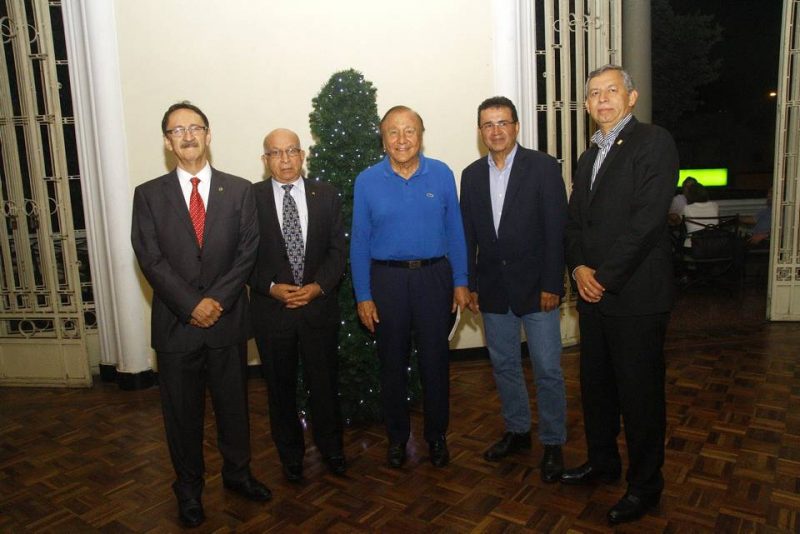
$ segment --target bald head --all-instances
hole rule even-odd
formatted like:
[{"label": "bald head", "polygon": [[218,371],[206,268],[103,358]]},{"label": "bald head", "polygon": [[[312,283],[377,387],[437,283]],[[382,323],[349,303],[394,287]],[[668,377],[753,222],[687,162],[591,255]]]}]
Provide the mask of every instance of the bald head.
[{"label": "bald head", "polygon": [[304,160],[304,152],[301,148],[298,135],[289,129],[279,128],[268,133],[263,141],[264,153],[262,158],[272,177],[282,183],[291,183],[300,177]]},{"label": "bald head", "polygon": [[291,130],[284,128],[277,128],[268,133],[265,137],[263,141],[264,153],[268,152],[272,146],[273,149],[275,147],[270,143],[281,143],[286,142],[293,143],[295,146],[300,147],[299,136]]}]

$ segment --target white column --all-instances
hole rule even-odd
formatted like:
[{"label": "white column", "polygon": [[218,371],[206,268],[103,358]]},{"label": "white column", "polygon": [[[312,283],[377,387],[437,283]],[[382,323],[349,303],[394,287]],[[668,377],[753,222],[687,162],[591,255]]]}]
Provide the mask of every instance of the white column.
[{"label": "white column", "polygon": [[492,0],[494,82],[495,94],[486,96],[506,96],[514,102],[518,111],[521,129],[518,139],[523,146],[530,147],[537,146],[535,115],[536,95],[533,21],[533,0]]},{"label": "white column", "polygon": [[623,66],[632,76],[639,92],[639,96],[635,110],[636,118],[643,122],[652,122],[652,78],[651,55],[651,5],[650,0],[626,0],[622,2],[623,62]]},{"label": "white column", "polygon": [[517,103],[520,92],[520,88],[518,72],[519,54],[518,38],[517,34],[518,2],[511,0],[492,0],[492,15],[493,33],[492,31],[494,85],[495,95],[486,96],[505,96]]},{"label": "white column", "polygon": [[114,8],[113,1],[64,0],[62,4],[70,66],[70,78],[74,105],[83,201],[86,220],[94,295],[96,304],[101,353],[101,364],[115,366],[120,373],[138,373],[152,369],[148,327],[145,323],[146,312],[142,286],[140,282],[130,241],[132,199],[127,156]]}]

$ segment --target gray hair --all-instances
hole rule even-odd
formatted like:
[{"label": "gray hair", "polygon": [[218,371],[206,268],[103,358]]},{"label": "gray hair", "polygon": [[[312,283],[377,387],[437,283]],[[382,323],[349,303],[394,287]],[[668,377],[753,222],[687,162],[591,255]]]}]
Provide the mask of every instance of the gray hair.
[{"label": "gray hair", "polygon": [[621,73],[626,91],[629,93],[635,89],[635,85],[633,80],[629,73],[620,66],[612,64],[607,64],[590,72],[585,83],[584,94],[588,96],[589,88],[589,84],[590,80],[608,71],[617,71]]}]

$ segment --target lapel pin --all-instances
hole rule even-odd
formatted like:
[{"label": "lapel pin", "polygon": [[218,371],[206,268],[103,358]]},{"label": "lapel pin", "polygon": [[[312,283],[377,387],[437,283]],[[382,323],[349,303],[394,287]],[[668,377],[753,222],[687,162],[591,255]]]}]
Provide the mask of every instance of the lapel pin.
[{"label": "lapel pin", "polygon": [[618,139],[616,143],[618,146],[623,144],[624,141],[622,139]]},{"label": "lapel pin", "polygon": [[222,192],[223,191],[223,187],[220,186],[218,189],[219,192]]}]

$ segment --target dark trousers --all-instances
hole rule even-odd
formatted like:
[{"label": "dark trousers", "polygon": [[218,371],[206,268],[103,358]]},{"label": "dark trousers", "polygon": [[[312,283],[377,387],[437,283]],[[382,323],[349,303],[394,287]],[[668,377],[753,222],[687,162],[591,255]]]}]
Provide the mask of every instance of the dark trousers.
[{"label": "dark trousers", "polygon": [[342,454],[342,428],[338,396],[338,366],[337,339],[338,329],[336,325],[319,328],[311,328],[303,321],[298,321],[293,328],[277,333],[259,334],[255,337],[262,363],[262,367],[267,383],[271,433],[282,463],[301,463],[305,452],[303,428],[298,417],[297,399],[297,384],[298,362],[302,357],[304,378],[310,393],[312,431],[315,443],[323,457]]},{"label": "dark trousers", "polygon": [[666,422],[665,393],[665,366],[663,348],[667,324],[669,319],[669,313],[642,316],[612,317],[590,311],[581,313],[579,320],[581,339],[580,379],[589,462],[600,471],[619,471],[621,464],[617,443],[621,416],[624,423],[629,465],[626,477],[631,493],[641,496],[660,495],[664,484],[661,471],[664,461],[664,446]]},{"label": "dark trousers", "polygon": [[246,347],[242,344],[219,348],[204,347],[193,352],[157,352],[157,358],[162,408],[168,445],[176,477],[173,489],[179,500],[200,498],[204,484],[203,440],[206,386],[210,391],[216,420],[218,448],[223,458],[222,476],[225,481],[238,482],[246,480],[250,475],[250,442],[246,372]]},{"label": "dark trousers", "polygon": [[445,436],[449,421],[449,348],[448,339],[450,312],[453,296],[452,272],[448,260],[443,260],[434,264],[414,269],[375,264],[371,268],[371,290],[380,321],[376,328],[377,349],[381,364],[382,399],[389,443],[407,442],[410,434],[410,422],[408,404],[408,371],[412,334],[416,343],[418,363],[423,392],[424,418],[424,437],[428,442]]}]

